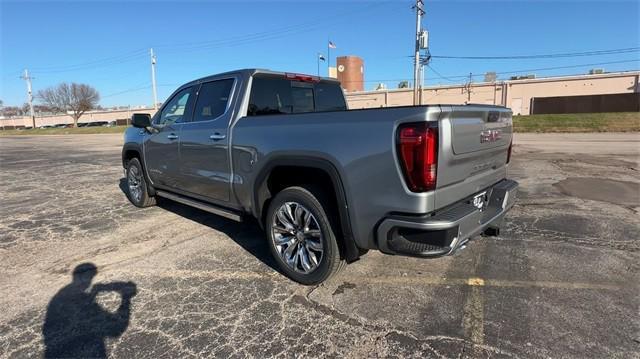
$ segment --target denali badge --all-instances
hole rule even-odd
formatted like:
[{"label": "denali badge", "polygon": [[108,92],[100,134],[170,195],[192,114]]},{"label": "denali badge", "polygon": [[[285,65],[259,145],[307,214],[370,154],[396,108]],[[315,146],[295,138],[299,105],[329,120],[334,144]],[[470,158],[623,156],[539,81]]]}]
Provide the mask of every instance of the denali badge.
[{"label": "denali badge", "polygon": [[480,135],[480,141],[481,143],[494,142],[500,139],[501,139],[501,132],[503,132],[499,129],[495,130],[486,130],[481,132]]}]

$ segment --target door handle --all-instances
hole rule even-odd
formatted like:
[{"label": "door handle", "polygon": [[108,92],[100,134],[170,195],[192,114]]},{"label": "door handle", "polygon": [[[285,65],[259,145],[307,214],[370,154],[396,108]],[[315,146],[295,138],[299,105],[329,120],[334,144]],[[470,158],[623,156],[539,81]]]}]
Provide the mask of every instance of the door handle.
[{"label": "door handle", "polygon": [[169,134],[167,137],[167,139],[172,140],[178,139],[178,136],[174,134]]},{"label": "door handle", "polygon": [[209,136],[210,139],[215,141],[222,140],[226,138],[226,135],[224,134],[216,133]]}]

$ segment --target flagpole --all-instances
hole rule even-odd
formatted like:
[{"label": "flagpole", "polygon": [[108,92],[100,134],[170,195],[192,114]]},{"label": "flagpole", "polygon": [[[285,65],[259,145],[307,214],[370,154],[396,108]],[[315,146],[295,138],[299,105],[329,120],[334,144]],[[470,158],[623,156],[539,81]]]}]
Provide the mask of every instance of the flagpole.
[{"label": "flagpole", "polygon": [[317,53],[317,74],[319,78],[320,76],[320,53]]},{"label": "flagpole", "polygon": [[327,44],[327,52],[328,56],[327,63],[327,76],[330,77],[330,62],[331,58],[330,51],[330,40],[328,37]]}]

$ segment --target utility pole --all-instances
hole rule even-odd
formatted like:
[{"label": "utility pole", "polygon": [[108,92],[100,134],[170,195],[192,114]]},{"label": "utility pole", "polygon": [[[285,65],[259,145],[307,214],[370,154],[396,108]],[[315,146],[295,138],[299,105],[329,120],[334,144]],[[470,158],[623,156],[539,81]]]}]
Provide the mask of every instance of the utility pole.
[{"label": "utility pole", "polygon": [[156,56],[155,56],[152,48],[150,49],[151,63],[151,72],[152,80],[153,102],[153,107],[157,112],[157,106],[158,102],[157,98],[156,77],[155,69],[156,63]]},{"label": "utility pole", "polygon": [[414,91],[413,95],[414,99],[413,104],[416,105],[419,103],[418,92],[418,85],[420,77],[419,73],[420,61],[420,50],[421,22],[421,18],[424,13],[423,8],[423,0],[416,0],[416,5],[414,6],[416,11],[416,23],[415,46],[414,73]]},{"label": "utility pole", "polygon": [[36,127],[34,112],[33,103],[32,87],[32,83],[31,80],[33,79],[29,74],[27,69],[24,69],[24,75],[20,77],[25,80],[27,85],[28,102],[29,104],[30,111],[30,115],[32,122],[32,128],[35,129]]},{"label": "utility pole", "polygon": [[423,85],[423,75],[424,77],[423,65],[422,63],[424,59],[422,59],[418,69],[418,76],[419,80],[418,89],[418,105],[422,105]]},{"label": "utility pole", "polygon": [[471,96],[472,90],[471,86],[472,82],[472,77],[473,79],[472,73],[469,73],[469,77],[468,82],[466,86],[467,96],[467,104],[471,102]]}]

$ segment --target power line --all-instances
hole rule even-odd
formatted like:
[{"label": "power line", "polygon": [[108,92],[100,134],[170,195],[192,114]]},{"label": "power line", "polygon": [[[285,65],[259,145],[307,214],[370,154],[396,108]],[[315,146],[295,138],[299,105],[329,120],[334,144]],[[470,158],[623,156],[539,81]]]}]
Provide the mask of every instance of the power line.
[{"label": "power line", "polygon": [[439,78],[446,80],[450,82],[457,82],[457,80],[453,80],[452,78],[445,76],[441,74],[436,70],[429,64],[426,66],[433,71]]},{"label": "power line", "polygon": [[596,56],[631,53],[640,52],[640,47],[631,47],[633,48],[628,48],[604,50],[600,50],[581,52],[565,53],[545,54],[523,55],[497,56],[461,56],[439,55],[432,55],[433,58],[452,59],[477,60],[509,60],[532,59],[555,58],[581,57],[590,56]]},{"label": "power line", "polygon": [[[637,62],[639,61],[634,59],[632,60],[625,60],[604,62],[596,63],[582,64],[562,66],[549,67],[529,69],[517,70],[510,71],[496,72],[496,75],[514,74],[521,73],[533,72],[538,71],[546,71],[562,69],[574,68],[594,66],[624,63]],[[450,80],[454,78],[468,78],[469,75],[452,75],[441,78]],[[472,75],[475,77],[484,76],[482,73],[478,75]],[[432,71],[434,69],[431,67]]]},{"label": "power line", "polygon": [[[495,75],[515,74],[532,72],[537,71],[546,71],[562,69],[586,67],[592,66],[627,63],[638,62],[635,58],[628,60],[614,61],[595,63],[581,64],[565,66],[561,66],[540,68],[517,70],[498,72]],[[463,75],[448,75],[446,76],[442,75],[429,64],[429,68],[437,75],[436,77],[452,82],[456,82],[457,81],[452,79],[465,79],[469,77],[469,74]],[[382,82],[401,81],[407,81],[412,79],[406,78],[397,78],[395,79],[379,79],[363,81],[366,83]],[[480,77],[485,75],[483,74],[476,74],[471,77]]]},{"label": "power line", "polygon": [[130,52],[117,56],[94,60],[76,64],[34,68],[32,70],[35,72],[43,74],[52,73],[70,72],[87,69],[91,69],[119,64],[136,60],[145,56],[146,54],[146,50],[135,50],[137,51]]},{"label": "power line", "polygon": [[[364,8],[359,8],[353,11],[343,13],[332,17],[332,21],[327,22],[327,18],[319,18],[313,21],[288,26],[271,30],[208,41],[187,43],[185,44],[163,45],[155,46],[161,48],[168,48],[164,53],[181,52],[179,53],[192,52],[202,50],[209,50],[221,47],[243,45],[259,41],[275,39],[302,32],[306,32],[321,28],[326,27],[328,23],[334,23],[345,20],[343,18],[355,12],[361,13],[384,5],[382,2],[373,4]],[[40,74],[48,74],[88,70],[103,67],[111,66],[133,61],[146,57],[148,49],[137,49],[120,55],[69,65],[52,66],[32,68],[32,72]]]},{"label": "power line", "polygon": [[312,21],[283,27],[267,31],[264,31],[221,39],[183,44],[175,45],[164,45],[154,46],[157,48],[170,48],[164,53],[178,52],[182,53],[203,50],[209,50],[224,47],[238,46],[259,41],[275,39],[298,33],[306,32],[326,28],[328,24],[344,21],[345,17],[350,16],[355,12],[361,15],[364,11],[368,11],[385,4],[381,2],[372,4],[366,7],[357,9],[332,16],[331,20],[328,21],[326,17],[319,18]]},{"label": "power line", "polygon": [[145,86],[132,88],[113,93],[106,95],[100,97],[102,98],[107,98],[123,94],[133,92],[151,88],[151,84],[146,84]]}]

